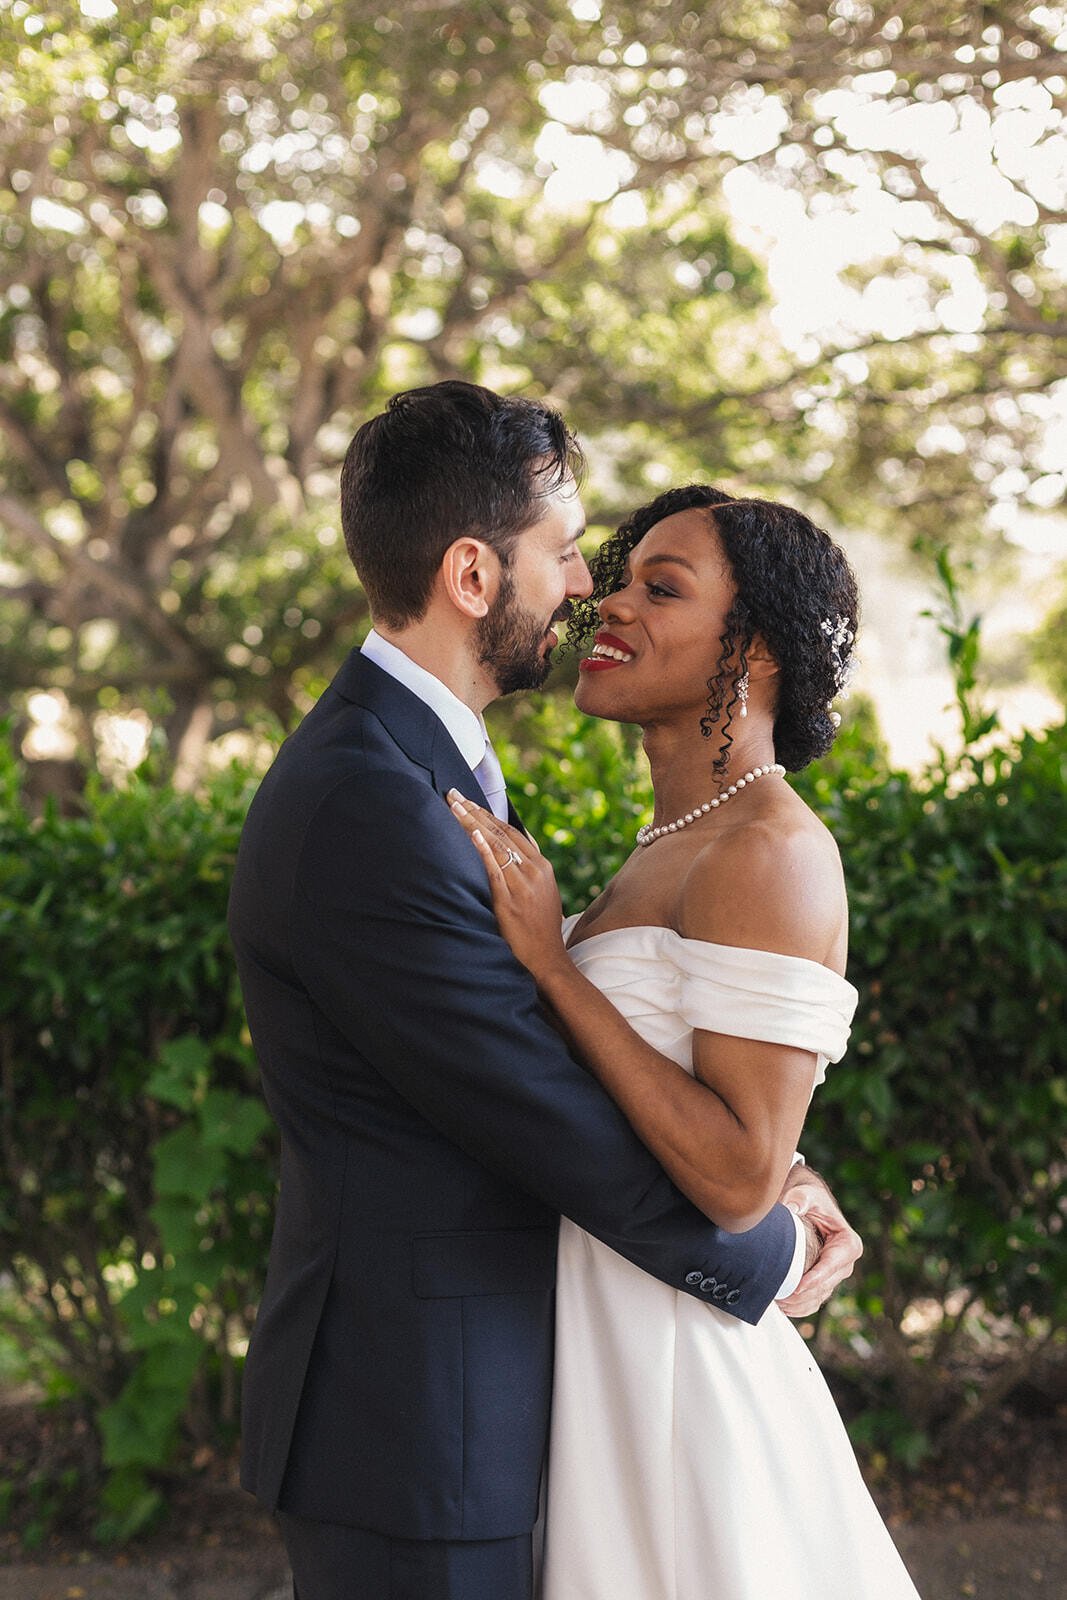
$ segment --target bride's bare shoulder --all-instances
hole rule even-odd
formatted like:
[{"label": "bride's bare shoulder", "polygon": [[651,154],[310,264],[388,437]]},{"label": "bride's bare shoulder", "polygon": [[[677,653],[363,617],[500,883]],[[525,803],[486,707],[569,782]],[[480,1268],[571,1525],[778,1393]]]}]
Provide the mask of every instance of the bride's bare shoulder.
[{"label": "bride's bare shoulder", "polygon": [[798,796],[783,786],[778,796],[718,830],[693,859],[679,888],[674,925],[684,936],[790,954],[837,965],[837,952],[847,928],[847,903],[838,847],[829,831]]}]

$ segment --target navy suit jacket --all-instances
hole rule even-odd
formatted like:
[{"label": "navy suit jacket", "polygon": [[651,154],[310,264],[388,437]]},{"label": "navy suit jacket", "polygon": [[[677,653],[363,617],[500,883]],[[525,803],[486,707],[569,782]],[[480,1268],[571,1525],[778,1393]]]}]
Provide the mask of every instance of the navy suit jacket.
[{"label": "navy suit jacket", "polygon": [[657,1277],[754,1323],[788,1271],[795,1240],[793,1220],[781,1206],[751,1232],[734,1236],[717,1229],[679,1194],[595,1080],[570,1056],[497,928],[483,866],[441,797],[453,785],[478,798],[477,784],[442,723],[417,697],[354,651],[316,706],[284,745],[249,809],[231,895],[230,926],[267,1101],[281,1131],[281,1186],[268,1272],[245,1375],[243,1483],[271,1508],[410,1538],[483,1539],[522,1534],[535,1520],[551,1390],[555,1246],[560,1212]]}]

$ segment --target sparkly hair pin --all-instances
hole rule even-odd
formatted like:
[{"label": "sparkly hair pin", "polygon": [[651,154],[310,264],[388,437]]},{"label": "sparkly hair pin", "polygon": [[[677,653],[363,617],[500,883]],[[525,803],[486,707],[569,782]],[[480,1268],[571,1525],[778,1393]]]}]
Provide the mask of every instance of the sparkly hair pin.
[{"label": "sparkly hair pin", "polygon": [[847,698],[847,686],[855,664],[855,658],[851,650],[856,637],[851,618],[838,614],[835,618],[825,617],[820,623],[820,631],[826,638],[834,682],[834,696],[826,704],[834,727],[840,727],[841,715],[833,709],[833,698]]}]

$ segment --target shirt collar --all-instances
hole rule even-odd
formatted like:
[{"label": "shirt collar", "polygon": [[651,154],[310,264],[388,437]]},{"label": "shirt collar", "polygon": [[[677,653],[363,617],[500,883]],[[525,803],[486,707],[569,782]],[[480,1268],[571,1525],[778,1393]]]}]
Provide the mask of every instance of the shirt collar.
[{"label": "shirt collar", "polygon": [[453,693],[441,680],[416,663],[398,647],[384,638],[372,628],[361,646],[361,652],[364,656],[413,693],[436,714],[447,730],[467,765],[473,770],[483,760],[489,740],[482,719]]}]

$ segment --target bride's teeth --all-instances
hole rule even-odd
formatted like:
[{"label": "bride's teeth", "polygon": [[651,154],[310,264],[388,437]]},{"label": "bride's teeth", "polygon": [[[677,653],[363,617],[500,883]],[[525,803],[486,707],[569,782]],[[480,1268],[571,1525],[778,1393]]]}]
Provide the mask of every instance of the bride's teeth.
[{"label": "bride's teeth", "polygon": [[593,656],[624,662],[630,659],[630,653],[597,643],[592,652]]}]

